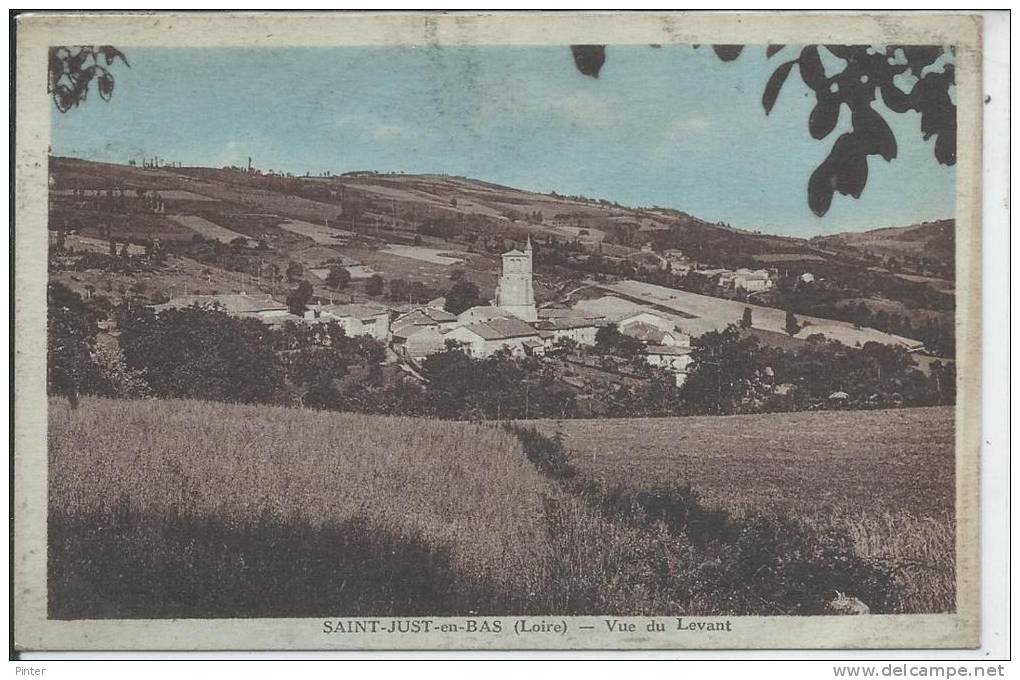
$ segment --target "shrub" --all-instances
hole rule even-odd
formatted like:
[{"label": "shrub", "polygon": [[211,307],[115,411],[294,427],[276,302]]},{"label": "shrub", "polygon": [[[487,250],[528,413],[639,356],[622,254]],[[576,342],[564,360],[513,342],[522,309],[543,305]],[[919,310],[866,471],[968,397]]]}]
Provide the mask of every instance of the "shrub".
[{"label": "shrub", "polygon": [[541,433],[534,428],[516,424],[510,424],[507,429],[518,437],[527,458],[541,472],[555,479],[568,479],[576,476],[576,471],[570,463],[560,435],[549,437]]},{"label": "shrub", "polygon": [[[691,485],[635,490],[623,485],[608,486],[600,480],[577,481],[560,437],[550,438],[528,427],[512,426],[528,458],[543,473],[562,481],[564,488],[583,499],[599,517],[637,529],[641,539],[631,542],[651,541],[661,558],[656,567],[646,564],[641,568],[655,575],[656,587],[670,591],[668,599],[688,612],[706,606],[705,613],[764,614],[821,614],[838,591],[852,594],[866,603],[873,613],[893,612],[897,604],[897,584],[892,571],[881,562],[856,555],[849,533],[844,530],[817,531],[789,517],[760,515],[734,520],[727,512],[703,506]],[[562,531],[562,523],[553,528]]]}]

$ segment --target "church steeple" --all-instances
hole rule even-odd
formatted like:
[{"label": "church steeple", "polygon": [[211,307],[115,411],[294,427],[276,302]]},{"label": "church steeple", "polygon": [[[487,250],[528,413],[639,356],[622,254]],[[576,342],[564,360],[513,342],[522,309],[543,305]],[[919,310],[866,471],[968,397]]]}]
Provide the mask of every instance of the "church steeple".
[{"label": "church steeple", "polygon": [[502,254],[502,271],[496,290],[495,305],[500,308],[526,321],[536,321],[537,317],[532,280],[533,248],[529,234],[524,250],[512,250]]}]

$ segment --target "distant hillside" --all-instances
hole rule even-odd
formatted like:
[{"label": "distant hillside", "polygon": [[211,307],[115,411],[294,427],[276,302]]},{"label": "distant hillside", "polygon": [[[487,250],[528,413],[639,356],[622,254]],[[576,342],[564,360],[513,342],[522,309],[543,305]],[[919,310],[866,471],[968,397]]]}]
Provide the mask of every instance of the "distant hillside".
[{"label": "distant hillside", "polygon": [[[827,253],[826,242],[763,234],[705,221],[676,209],[627,207],[605,200],[531,192],[473,179],[442,175],[377,174],[366,172],[330,177],[295,177],[251,173],[237,169],[195,168],[144,168],[57,157],[51,159],[52,195],[65,198],[75,190],[174,192],[165,196],[168,214],[192,214],[251,236],[274,231],[272,222],[297,219],[378,236],[386,241],[419,235],[458,240],[495,236],[521,238],[528,233],[540,241],[548,238],[579,242],[593,248],[599,243],[633,250],[649,242],[660,248],[679,248],[698,262],[721,267],[760,266],[855,258],[855,252]],[[121,236],[147,236],[162,231],[167,239],[189,239],[193,234],[180,221],[153,216]],[[119,237],[117,219],[113,220],[114,237]]]},{"label": "distant hillside", "polygon": [[907,269],[916,274],[928,274],[952,279],[955,260],[955,219],[945,219],[902,227],[882,228],[864,232],[848,232],[812,239],[812,243],[824,248],[848,250],[879,259],[892,271]]}]

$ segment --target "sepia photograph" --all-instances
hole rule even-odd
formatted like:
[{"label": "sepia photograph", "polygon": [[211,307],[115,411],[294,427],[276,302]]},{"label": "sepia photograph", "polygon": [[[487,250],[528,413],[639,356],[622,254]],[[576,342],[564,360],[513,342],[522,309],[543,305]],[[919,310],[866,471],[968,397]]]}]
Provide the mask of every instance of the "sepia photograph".
[{"label": "sepia photograph", "polygon": [[[32,273],[34,346],[34,445],[18,473],[39,500],[37,624],[195,625],[195,647],[245,645],[200,634],[206,624],[308,620],[282,647],[736,647],[896,645],[899,638],[850,633],[851,627],[916,620],[928,646],[976,645],[976,454],[971,419],[980,418],[979,239],[979,118],[979,20],[959,15],[928,28],[918,15],[898,26],[848,18],[846,33],[831,16],[826,27],[779,17],[729,33],[723,15],[685,29],[683,15],[635,16],[634,32],[567,31],[579,17],[530,15],[552,32],[507,17],[337,15],[305,44],[260,31],[313,35],[312,16],[122,16],[109,23],[87,14],[26,17],[17,94],[31,86],[39,123],[18,122],[32,147],[18,229],[21,272]],[[90,641],[52,629],[28,645],[90,647]],[[196,26],[206,19],[237,28],[235,38],[212,42]],[[177,44],[159,35],[177,20],[185,30]],[[359,40],[357,26],[373,26],[378,39]],[[812,625],[836,631],[809,642]]]}]

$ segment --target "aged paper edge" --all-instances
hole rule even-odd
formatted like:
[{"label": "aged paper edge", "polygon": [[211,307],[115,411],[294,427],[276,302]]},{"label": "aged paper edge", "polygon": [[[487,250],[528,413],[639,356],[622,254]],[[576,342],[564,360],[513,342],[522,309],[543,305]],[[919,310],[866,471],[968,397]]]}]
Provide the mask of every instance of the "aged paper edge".
[{"label": "aged paper edge", "polygon": [[[61,13],[20,15],[16,27],[15,285],[14,524],[14,639],[17,650],[36,650],[609,649],[767,649],[970,648],[980,646],[980,516],[979,489],[981,418],[981,17],[961,15],[888,14],[646,13],[508,13],[319,13],[285,14]],[[51,107],[45,91],[46,47],[51,44],[115,44],[122,47],[219,46],[257,47],[361,45],[514,45],[721,43],[891,43],[951,44],[957,46],[958,153],[957,170],[957,292],[958,400],[956,412],[957,612],[953,614],[852,617],[730,617],[732,633],[675,633],[675,617],[654,617],[666,624],[667,633],[642,633],[650,617],[618,617],[637,624],[639,633],[578,632],[577,625],[601,625],[602,617],[528,617],[570,624],[567,634],[492,635],[463,633],[323,634],[323,619],[108,620],[52,621],[46,619],[47,404],[45,387],[47,167]],[[500,620],[512,630],[517,617],[471,617],[477,622]],[[462,623],[469,617],[416,617]]]}]

